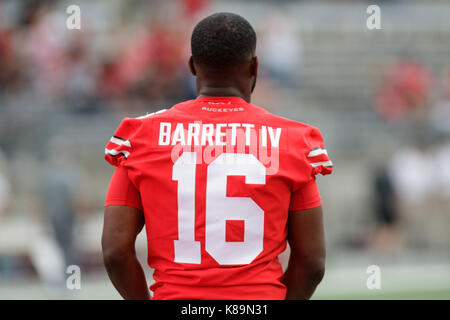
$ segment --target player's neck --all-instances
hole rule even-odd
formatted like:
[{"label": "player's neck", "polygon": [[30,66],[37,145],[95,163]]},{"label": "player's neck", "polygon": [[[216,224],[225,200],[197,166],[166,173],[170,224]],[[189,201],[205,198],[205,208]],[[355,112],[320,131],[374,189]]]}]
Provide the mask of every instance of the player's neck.
[{"label": "player's neck", "polygon": [[234,87],[217,87],[203,86],[197,90],[197,97],[239,97],[243,99],[248,102],[250,102],[250,93],[246,94],[244,93],[240,90]]}]

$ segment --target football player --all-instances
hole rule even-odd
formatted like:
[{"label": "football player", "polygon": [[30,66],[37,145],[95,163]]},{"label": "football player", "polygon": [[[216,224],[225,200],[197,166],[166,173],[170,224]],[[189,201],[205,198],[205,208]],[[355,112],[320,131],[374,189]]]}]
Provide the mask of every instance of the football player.
[{"label": "football player", "polygon": [[[111,281],[124,299],[151,299],[142,267],[135,255],[135,240],[144,225],[147,237],[149,266],[154,269],[153,299],[309,299],[324,275],[325,249],[321,199],[316,181],[316,174],[331,174],[333,165],[328,156],[320,130],[315,127],[274,115],[250,102],[258,73],[258,59],[255,54],[256,34],[249,22],[240,16],[232,13],[216,13],[199,22],[192,33],[191,42],[192,55],[188,62],[190,70],[196,78],[197,98],[177,104],[167,109],[138,118],[124,118],[105,148],[105,159],[115,167],[106,198],[102,242],[104,262]],[[278,257],[286,248],[288,242],[290,246],[289,265],[284,273]]]}]

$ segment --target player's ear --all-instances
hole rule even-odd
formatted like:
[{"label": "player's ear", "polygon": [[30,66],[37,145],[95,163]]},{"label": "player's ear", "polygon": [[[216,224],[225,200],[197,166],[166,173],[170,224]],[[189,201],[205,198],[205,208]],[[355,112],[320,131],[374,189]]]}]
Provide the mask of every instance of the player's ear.
[{"label": "player's ear", "polygon": [[256,56],[255,55],[252,59],[251,65],[250,68],[250,75],[256,78],[258,74],[258,57]]},{"label": "player's ear", "polygon": [[193,58],[191,55],[188,62],[189,68],[190,70],[193,75],[196,76],[196,70],[194,64]]}]

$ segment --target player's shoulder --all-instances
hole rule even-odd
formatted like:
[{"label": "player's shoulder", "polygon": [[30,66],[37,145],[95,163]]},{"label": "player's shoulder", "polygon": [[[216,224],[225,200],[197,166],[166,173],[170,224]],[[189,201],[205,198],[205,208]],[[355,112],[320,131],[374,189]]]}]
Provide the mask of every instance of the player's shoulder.
[{"label": "player's shoulder", "polygon": [[168,107],[159,109],[158,111],[152,112],[135,118],[135,120],[140,121],[141,124],[150,123],[148,122],[153,122],[153,120],[159,120],[167,118],[172,118],[177,116],[183,109],[183,107],[192,104],[193,100],[185,100],[187,101],[180,102]]},{"label": "player's shoulder", "polygon": [[171,117],[175,111],[174,107],[179,105],[183,103],[179,103],[171,107],[162,108],[158,108],[158,110],[153,112],[148,112],[145,114],[135,117],[129,117],[127,116],[122,119],[119,127],[127,127],[135,130],[141,127],[149,124],[156,120],[163,118]]},{"label": "player's shoulder", "polygon": [[297,133],[308,134],[313,131],[319,131],[319,129],[312,125],[275,114],[261,107],[252,104],[252,107],[260,114],[260,118],[266,123],[270,123]]},{"label": "player's shoulder", "polygon": [[126,131],[129,135],[131,132],[136,133],[140,131],[140,129],[144,128],[156,121],[163,119],[173,119],[182,108],[185,105],[192,103],[192,100],[188,100],[166,107],[154,108],[158,111],[151,112],[135,117],[129,117],[127,116],[122,119],[117,129],[121,131]]},{"label": "player's shoulder", "polygon": [[132,154],[133,146],[136,141],[143,132],[150,132],[144,128],[146,128],[146,124],[150,124],[151,120],[167,111],[167,109],[162,109],[155,112],[148,113],[144,115],[136,117],[124,117],[105,146],[105,159],[112,165],[118,166]]},{"label": "player's shoulder", "polygon": [[274,114],[260,107],[255,106],[255,111],[261,114],[259,118],[263,120],[264,124],[269,124],[275,127],[281,128],[285,134],[285,138],[287,142],[288,150],[297,153],[304,154],[309,160],[314,161],[314,167],[317,163],[326,164],[332,166],[332,164],[328,157],[328,154],[325,148],[325,143],[324,138],[319,128],[313,125],[298,121]]},{"label": "player's shoulder", "polygon": [[135,124],[140,125],[150,122],[156,118],[158,118],[162,116],[165,116],[170,109],[171,108],[162,108],[158,110],[153,112],[147,112],[146,114],[133,118],[125,117],[124,120]]},{"label": "player's shoulder", "polygon": [[320,130],[315,126],[283,117],[267,112],[266,117],[277,123],[281,126],[287,127],[289,149],[293,151],[294,154],[302,155],[302,159],[306,159],[306,163],[312,168],[312,174],[314,175],[318,174],[327,175],[333,173],[333,163],[330,159],[326,148],[323,136]]}]

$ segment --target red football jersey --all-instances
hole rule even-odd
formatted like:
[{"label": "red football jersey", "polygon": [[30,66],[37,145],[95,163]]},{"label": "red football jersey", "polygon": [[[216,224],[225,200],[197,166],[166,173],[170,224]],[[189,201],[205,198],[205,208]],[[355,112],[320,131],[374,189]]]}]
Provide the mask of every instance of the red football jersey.
[{"label": "red football jersey", "polygon": [[288,211],[314,208],[322,204],[315,178],[316,173],[327,174],[332,173],[332,163],[328,157],[320,131],[314,127],[274,115],[237,97],[202,97],[178,104],[169,109],[133,119],[125,118],[105,148],[105,160],[117,167],[110,184],[105,205],[127,205],[143,210],[148,244],[148,263],[154,270],[154,284],[149,288],[154,292],[153,299],[285,299],[286,289],[281,282],[283,271],[277,256],[286,249]]}]

